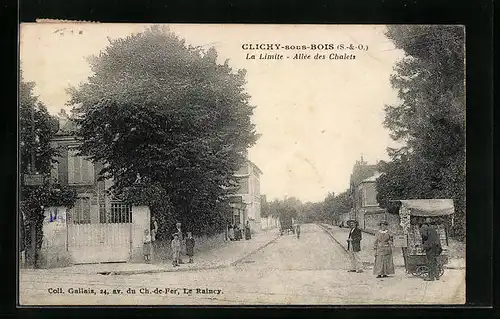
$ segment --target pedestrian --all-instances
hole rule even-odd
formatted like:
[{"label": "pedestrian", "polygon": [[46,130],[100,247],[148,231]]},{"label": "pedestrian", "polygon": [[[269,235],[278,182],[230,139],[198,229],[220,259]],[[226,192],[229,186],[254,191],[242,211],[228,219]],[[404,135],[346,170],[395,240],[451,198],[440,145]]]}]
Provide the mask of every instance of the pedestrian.
[{"label": "pedestrian", "polygon": [[173,260],[172,262],[174,267],[175,267],[179,266],[180,262],[179,263],[180,258],[181,244],[178,233],[174,233],[173,236],[173,238],[171,242],[172,253],[173,255]]},{"label": "pedestrian", "polygon": [[442,249],[439,236],[435,228],[431,227],[431,219],[427,218],[424,223],[420,230],[422,239],[422,247],[426,254],[427,264],[429,271],[429,276],[423,280],[430,281],[439,280],[438,267],[438,256],[442,253]]},{"label": "pedestrian", "polygon": [[235,239],[238,241],[242,239],[241,223],[239,222],[238,222],[235,229]]},{"label": "pedestrian", "polygon": [[143,249],[144,259],[146,263],[150,262],[151,258],[151,255],[152,247],[150,230],[146,229],[144,230],[143,245]]},{"label": "pedestrian", "polygon": [[245,238],[246,240],[250,240],[251,238],[251,231],[249,221],[246,222],[245,231]]},{"label": "pedestrian", "polygon": [[385,278],[395,273],[394,268],[393,258],[392,251],[393,238],[388,231],[388,224],[385,220],[380,223],[380,228],[375,235],[374,248],[375,257],[375,261],[373,269],[373,274],[378,278]]},{"label": "pedestrian", "polygon": [[194,237],[193,239],[192,234],[191,232],[187,232],[186,245],[186,253],[189,258],[189,263],[193,263],[194,248],[195,242]]},{"label": "pedestrian", "polygon": [[229,224],[228,232],[228,236],[230,241],[234,241],[235,239],[235,235],[234,226],[232,223],[230,226]]},{"label": "pedestrian", "polygon": [[300,237],[300,224],[298,224],[296,225],[296,229],[297,239],[301,238]]},{"label": "pedestrian", "polygon": [[183,264],[182,256],[185,251],[185,247],[184,242],[185,237],[182,231],[182,223],[178,222],[176,223],[176,227],[174,231],[178,236],[178,237],[180,244],[180,253],[178,261],[179,264]]},{"label": "pedestrian", "polygon": [[358,227],[358,222],[354,220],[350,220],[349,224],[351,228],[349,234],[347,242],[348,244],[348,250],[350,258],[350,267],[349,272],[353,272],[362,273],[363,271],[362,263],[360,259],[359,253],[361,250],[360,245],[362,238],[361,230]]}]

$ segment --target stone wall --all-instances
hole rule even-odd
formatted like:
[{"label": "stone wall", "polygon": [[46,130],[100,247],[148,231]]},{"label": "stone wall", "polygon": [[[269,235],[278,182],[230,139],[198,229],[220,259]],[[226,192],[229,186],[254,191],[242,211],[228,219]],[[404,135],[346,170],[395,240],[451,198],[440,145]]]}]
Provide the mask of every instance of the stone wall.
[{"label": "stone wall", "polygon": [[144,230],[150,229],[150,211],[148,206],[132,206],[132,216],[133,224],[132,235],[131,252],[130,261],[135,262],[142,262],[144,259],[143,250],[143,246]]}]

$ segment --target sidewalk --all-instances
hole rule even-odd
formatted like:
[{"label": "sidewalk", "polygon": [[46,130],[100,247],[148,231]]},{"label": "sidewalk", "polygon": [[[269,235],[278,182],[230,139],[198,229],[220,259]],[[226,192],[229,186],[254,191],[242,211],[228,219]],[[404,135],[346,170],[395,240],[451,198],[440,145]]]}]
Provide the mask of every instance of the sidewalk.
[{"label": "sidewalk", "polygon": [[[362,233],[361,250],[359,254],[363,264],[373,266],[375,258],[373,252],[373,247],[375,236],[372,234],[365,232]],[[328,233],[347,251],[347,240],[349,233],[349,228],[343,228],[326,224],[321,224],[322,227],[327,229]],[[451,269],[461,269],[465,268],[465,260],[461,258],[454,259],[450,258],[448,263],[444,268]],[[395,267],[404,267],[404,261],[401,248],[395,248],[393,252],[393,259]]]},{"label": "sidewalk", "polygon": [[[108,263],[75,265],[62,268],[56,268],[58,273],[90,274],[113,275],[123,275],[183,271],[188,271],[224,268],[236,264],[250,255],[260,250],[278,238],[279,234],[277,229],[268,230],[253,235],[251,240],[245,240],[230,242],[221,247],[202,252],[194,256],[194,263],[190,264],[186,263],[182,264],[178,267],[173,267],[171,263],[153,263],[149,264],[143,263]],[[185,255],[184,261],[188,260]]]}]

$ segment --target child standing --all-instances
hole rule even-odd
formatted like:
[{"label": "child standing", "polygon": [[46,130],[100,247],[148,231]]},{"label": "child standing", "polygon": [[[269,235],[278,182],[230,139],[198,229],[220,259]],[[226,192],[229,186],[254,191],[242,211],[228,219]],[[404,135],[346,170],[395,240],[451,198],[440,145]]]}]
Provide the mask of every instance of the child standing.
[{"label": "child standing", "polygon": [[173,236],[173,239],[171,243],[171,246],[173,254],[173,266],[175,267],[179,266],[180,254],[181,244],[179,238],[179,236],[176,232]]},{"label": "child standing", "polygon": [[189,263],[193,263],[194,248],[195,242],[194,237],[193,239],[192,234],[191,232],[187,232],[186,245],[186,253],[189,258]]},{"label": "child standing", "polygon": [[143,244],[143,248],[144,258],[145,262],[149,262],[151,260],[152,242],[151,244],[152,239],[151,238],[150,231],[147,229],[145,229],[144,234]]}]

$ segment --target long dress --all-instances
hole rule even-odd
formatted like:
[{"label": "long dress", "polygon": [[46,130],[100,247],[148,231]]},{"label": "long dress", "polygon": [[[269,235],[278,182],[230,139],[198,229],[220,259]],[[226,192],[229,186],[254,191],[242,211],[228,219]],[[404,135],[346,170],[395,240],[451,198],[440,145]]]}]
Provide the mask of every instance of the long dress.
[{"label": "long dress", "polygon": [[376,275],[382,275],[380,276],[395,274],[394,267],[392,251],[392,238],[388,231],[380,231],[379,229],[375,236],[374,248],[375,252],[375,263],[373,269],[373,273]]}]

